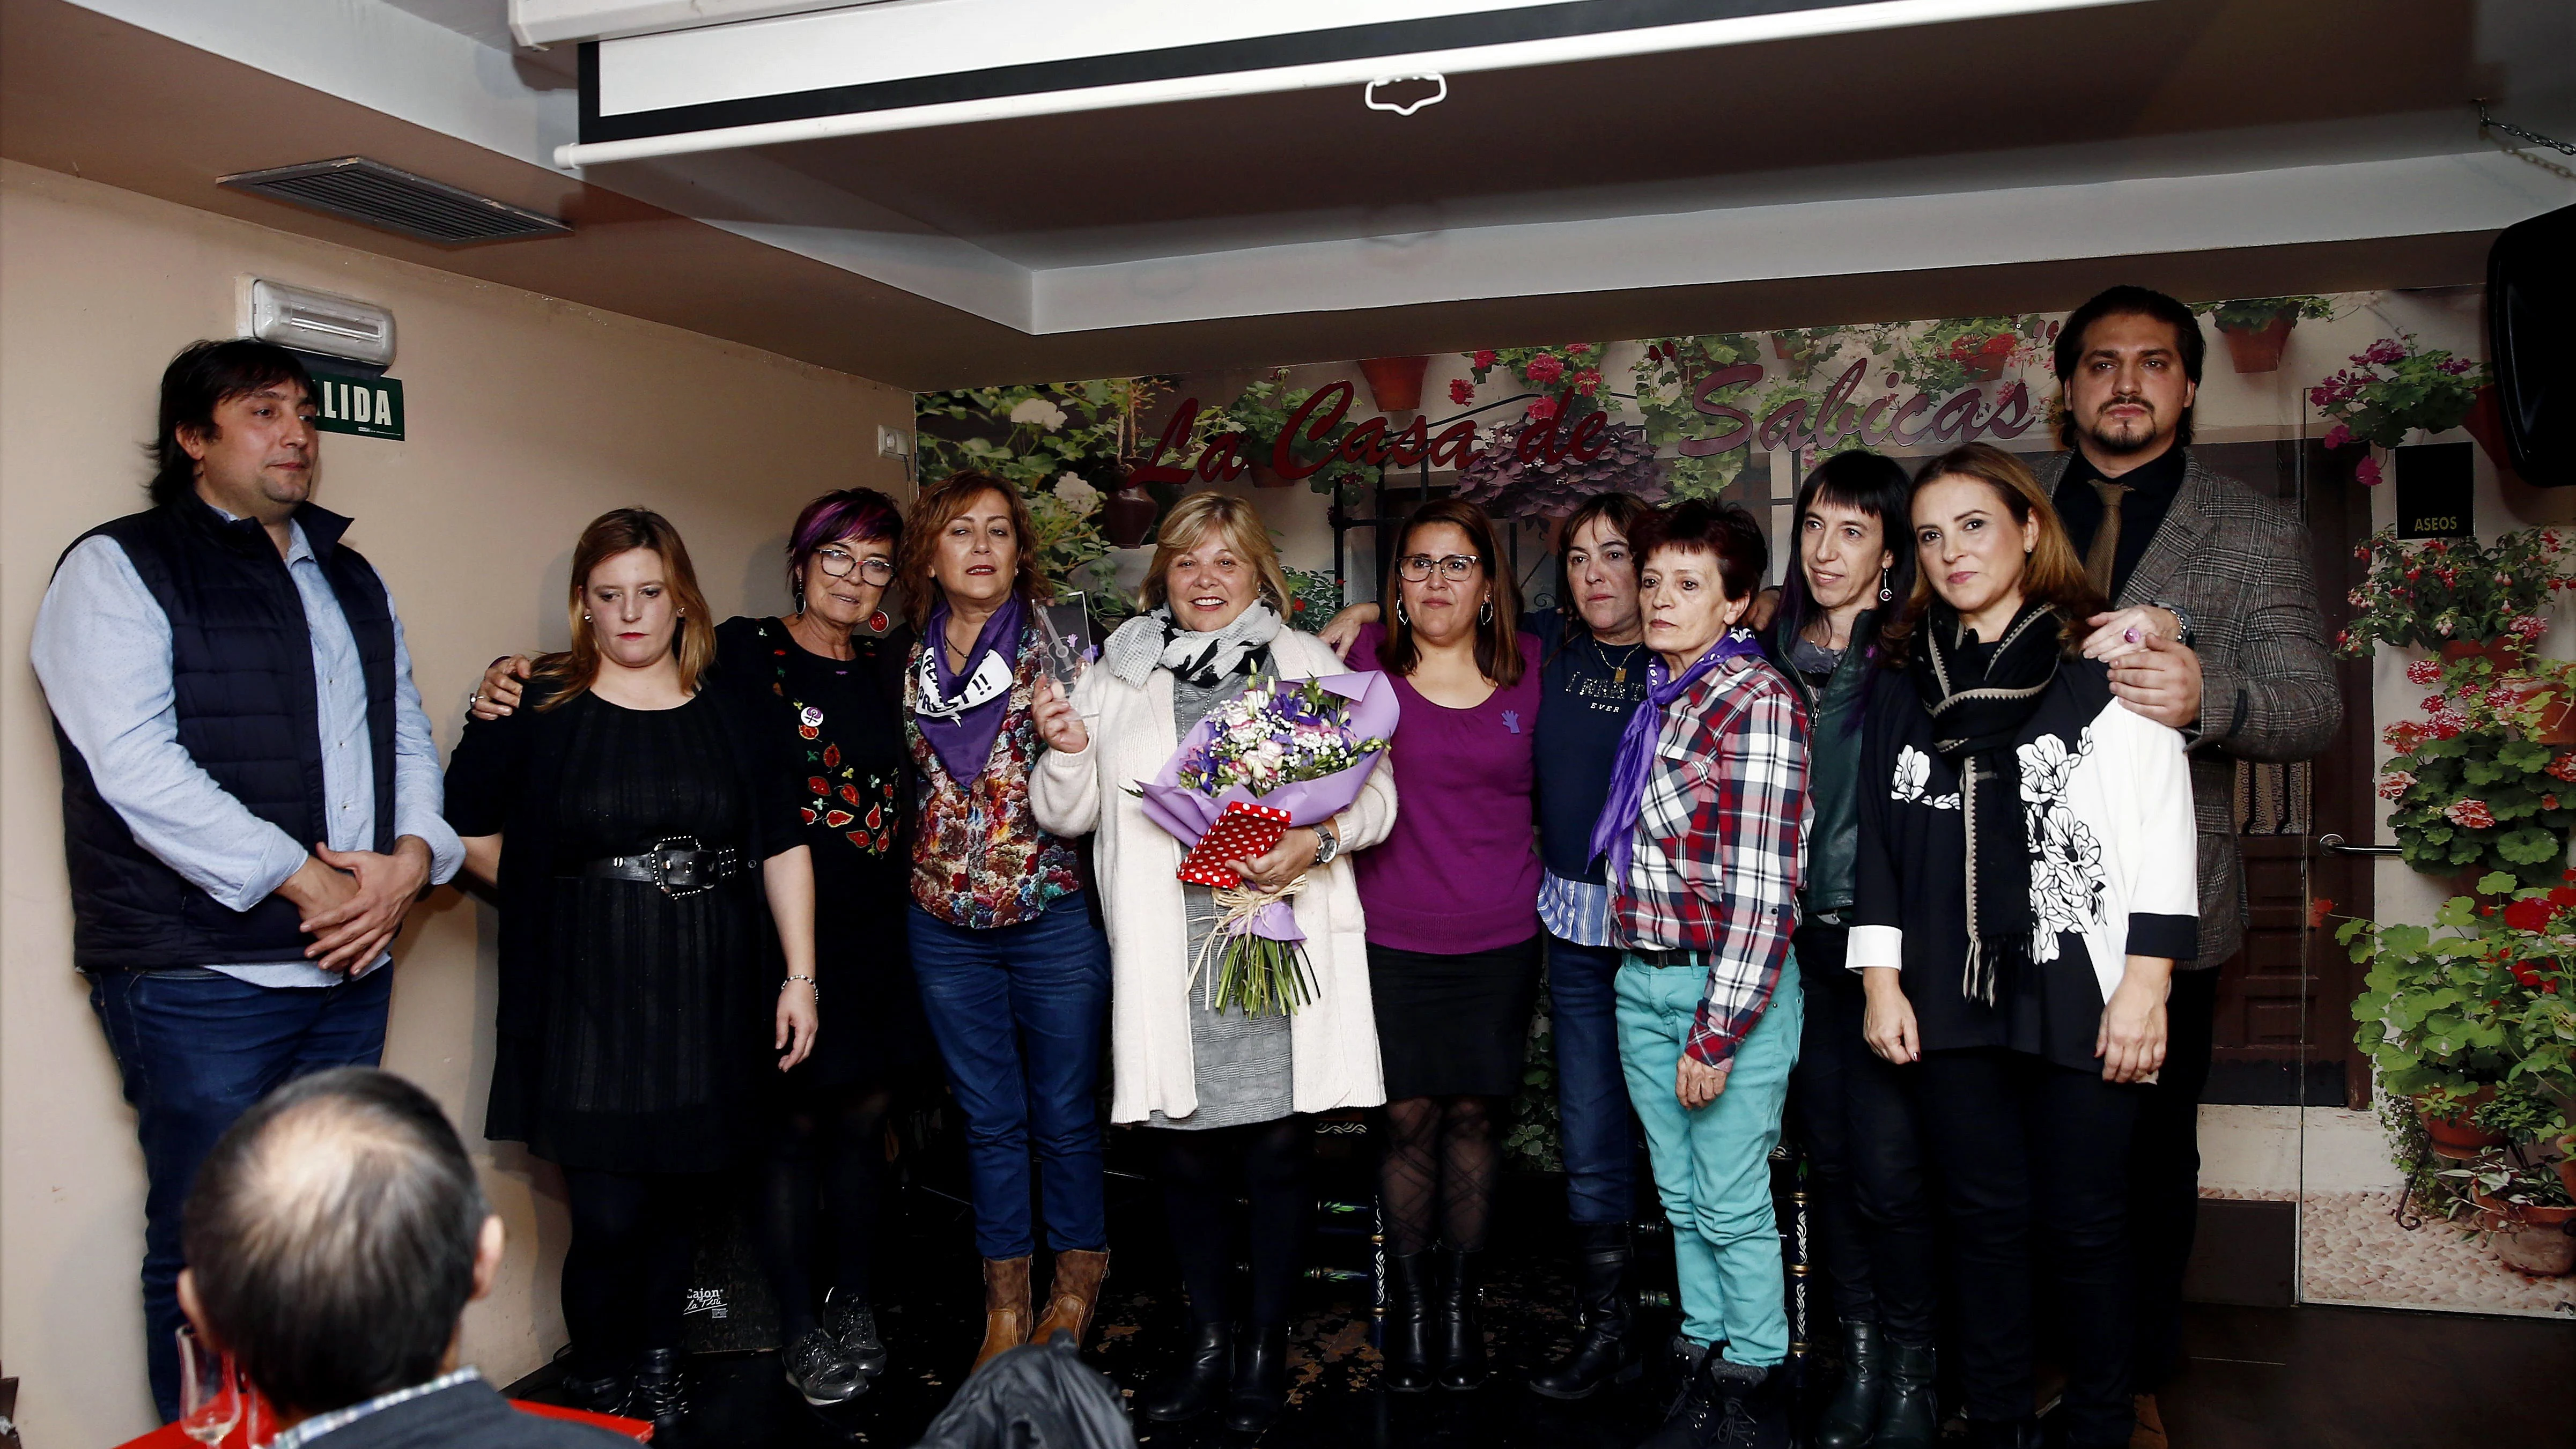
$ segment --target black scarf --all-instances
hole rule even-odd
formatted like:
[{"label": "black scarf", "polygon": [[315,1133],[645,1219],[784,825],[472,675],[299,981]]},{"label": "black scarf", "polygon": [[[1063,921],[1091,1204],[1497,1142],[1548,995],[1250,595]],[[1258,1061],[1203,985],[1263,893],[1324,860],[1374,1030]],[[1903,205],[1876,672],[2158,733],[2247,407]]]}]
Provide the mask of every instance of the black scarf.
[{"label": "black scarf", "polygon": [[2046,604],[2030,603],[2014,618],[1981,666],[1953,609],[1936,601],[1918,633],[1918,648],[1908,669],[1933,726],[1934,750],[1959,771],[1963,828],[1966,833],[1966,879],[1969,950],[1961,987],[1965,996],[1990,1006],[1996,1003],[2002,973],[2027,959],[2034,920],[2031,907],[2031,851],[2016,742],[2056,675],[2061,655],[2061,619]]}]

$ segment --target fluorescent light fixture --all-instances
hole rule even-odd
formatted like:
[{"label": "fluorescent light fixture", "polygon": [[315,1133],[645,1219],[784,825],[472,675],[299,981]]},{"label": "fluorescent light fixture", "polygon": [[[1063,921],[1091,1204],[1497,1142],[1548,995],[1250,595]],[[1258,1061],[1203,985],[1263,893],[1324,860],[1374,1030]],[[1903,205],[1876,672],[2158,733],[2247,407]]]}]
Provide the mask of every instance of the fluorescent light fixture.
[{"label": "fluorescent light fixture", "polygon": [[245,278],[241,293],[242,332],[248,336],[297,350],[353,360],[380,368],[391,366],[395,349],[395,323],[391,310],[365,301],[256,278]]},{"label": "fluorescent light fixture", "polygon": [[1648,7],[1605,0],[1240,0],[1128,0],[1070,13],[1056,0],[908,0],[599,42],[584,48],[582,140],[556,148],[557,164],[569,167],[958,124],[1277,92],[1357,86],[1391,76],[1463,74],[1836,34],[2139,3],[2135,0],[1676,0]]}]

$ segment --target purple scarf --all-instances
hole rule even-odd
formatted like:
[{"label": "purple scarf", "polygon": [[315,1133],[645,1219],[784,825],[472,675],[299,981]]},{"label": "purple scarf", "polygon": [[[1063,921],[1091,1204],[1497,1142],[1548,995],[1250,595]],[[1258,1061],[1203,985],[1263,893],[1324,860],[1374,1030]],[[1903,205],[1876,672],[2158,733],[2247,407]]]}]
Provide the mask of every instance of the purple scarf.
[{"label": "purple scarf", "polygon": [[1024,608],[1016,592],[986,622],[971,649],[962,679],[945,665],[946,626],[951,614],[945,598],[933,608],[922,638],[916,676],[915,722],[950,775],[962,785],[980,776],[1008,714]]},{"label": "purple scarf", "polygon": [[1668,669],[1659,656],[1647,665],[1647,698],[1631,716],[1624,731],[1606,799],[1591,836],[1590,858],[1610,857],[1608,880],[1614,892],[1628,877],[1634,835],[1665,709],[1680,699],[1721,661],[1761,653],[1755,633],[1741,628],[1731,630],[1676,678],[1667,678]]}]

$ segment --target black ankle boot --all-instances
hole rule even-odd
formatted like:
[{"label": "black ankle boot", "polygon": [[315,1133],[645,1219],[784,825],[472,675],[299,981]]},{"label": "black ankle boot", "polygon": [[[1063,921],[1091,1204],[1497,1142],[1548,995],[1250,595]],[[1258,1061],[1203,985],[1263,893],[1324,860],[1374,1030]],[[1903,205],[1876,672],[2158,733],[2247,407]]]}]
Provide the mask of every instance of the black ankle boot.
[{"label": "black ankle boot", "polygon": [[1623,1224],[1577,1224],[1577,1338],[1567,1356],[1529,1381],[1531,1390],[1541,1395],[1562,1400],[1584,1400],[1611,1383],[1625,1383],[1638,1377],[1643,1368],[1633,1340],[1633,1307],[1627,1281],[1631,1251],[1627,1226]]},{"label": "black ankle boot", "polygon": [[1875,1421],[1873,1449],[1935,1449],[1941,1439],[1941,1419],[1937,1399],[1937,1359],[1933,1347],[1885,1344],[1886,1379]]},{"label": "black ankle boot", "polygon": [[1388,1301],[1382,1325],[1381,1353],[1385,1363],[1381,1381],[1390,1392],[1423,1393],[1433,1386],[1429,1351],[1433,1263],[1433,1256],[1428,1250],[1409,1254],[1387,1254],[1386,1262]]},{"label": "black ankle boot", "polygon": [[591,1412],[620,1416],[626,1414],[633,1390],[631,1373],[615,1371],[590,1375],[568,1365],[566,1374],[560,1382],[561,1395],[569,1406]]},{"label": "black ankle boot", "polygon": [[1276,1422],[1284,1408],[1287,1389],[1287,1331],[1285,1325],[1256,1326],[1246,1334],[1237,1354],[1223,1422],[1230,1431],[1259,1434]]},{"label": "black ankle boot", "polygon": [[1232,1367],[1234,1338],[1229,1324],[1220,1323],[1194,1326],[1189,1352],[1180,1367],[1152,1383],[1137,1399],[1138,1410],[1148,1418],[1160,1422],[1180,1422],[1211,1411],[1223,1401]]},{"label": "black ankle boot", "polygon": [[1878,1325],[1872,1320],[1842,1320],[1842,1375],[1821,1414],[1815,1437],[1816,1449],[1860,1449],[1871,1444],[1877,1427],[1886,1379],[1882,1342]]},{"label": "black ankle boot", "polygon": [[1437,1376],[1441,1388],[1467,1392],[1483,1386],[1489,1372],[1478,1309],[1480,1292],[1480,1253],[1444,1246],[1440,1251],[1442,1273],[1432,1334],[1439,1365]]},{"label": "black ankle boot", "polygon": [[690,1409],[680,1350],[666,1348],[647,1351],[638,1362],[628,1414],[650,1421],[658,1437],[670,1433],[686,1420]]}]

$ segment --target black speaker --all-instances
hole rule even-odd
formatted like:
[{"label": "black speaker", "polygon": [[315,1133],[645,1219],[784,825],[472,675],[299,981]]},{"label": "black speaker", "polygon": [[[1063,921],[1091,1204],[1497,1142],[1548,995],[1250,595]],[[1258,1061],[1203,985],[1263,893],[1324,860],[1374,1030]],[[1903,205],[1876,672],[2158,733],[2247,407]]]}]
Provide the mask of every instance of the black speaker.
[{"label": "black speaker", "polygon": [[2514,470],[2530,485],[2576,487],[2576,205],[2520,222],[2500,234],[2489,252],[2486,295],[2490,341],[2503,426]]}]

